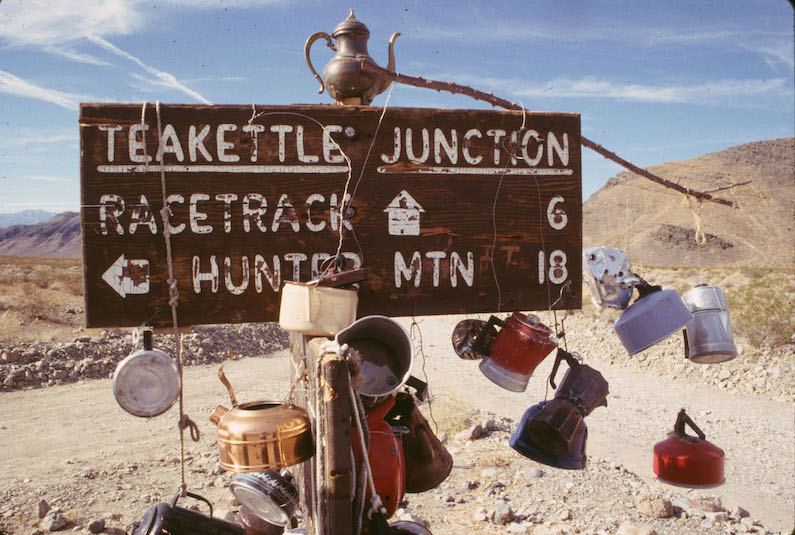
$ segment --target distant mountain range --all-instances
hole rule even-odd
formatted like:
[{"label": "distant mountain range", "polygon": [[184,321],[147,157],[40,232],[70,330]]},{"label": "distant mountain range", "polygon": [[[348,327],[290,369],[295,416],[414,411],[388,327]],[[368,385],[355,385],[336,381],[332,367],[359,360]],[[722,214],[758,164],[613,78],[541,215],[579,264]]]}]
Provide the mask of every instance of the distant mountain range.
[{"label": "distant mountain range", "polygon": [[56,214],[55,212],[50,212],[42,210],[25,210],[17,213],[0,213],[0,228],[3,228],[15,225],[30,225],[48,220]]},{"label": "distant mountain range", "polygon": [[[610,246],[627,251],[634,265],[641,263],[663,266],[697,266],[700,259],[702,266],[743,267],[780,267],[791,269],[795,264],[795,138],[783,138],[741,145],[688,160],[666,163],[648,168],[659,176],[691,188],[706,191],[715,190],[714,195],[735,201],[738,207],[732,208],[708,202],[688,204],[684,196],[631,173],[624,172],[612,178],[585,202],[583,208],[583,247]],[[65,212],[42,222],[0,228],[0,255],[80,258],[82,254],[79,213]],[[694,238],[699,227],[708,241],[699,248]]]}]

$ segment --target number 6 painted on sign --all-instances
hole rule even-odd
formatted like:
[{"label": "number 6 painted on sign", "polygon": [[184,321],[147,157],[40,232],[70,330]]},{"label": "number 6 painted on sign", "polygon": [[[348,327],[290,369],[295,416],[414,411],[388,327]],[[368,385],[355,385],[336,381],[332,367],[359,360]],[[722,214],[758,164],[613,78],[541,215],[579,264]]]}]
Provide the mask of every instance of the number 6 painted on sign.
[{"label": "number 6 painted on sign", "polygon": [[[562,250],[554,250],[550,255],[550,266],[548,272],[549,281],[557,285],[562,283],[568,278],[568,272],[566,266],[567,256]],[[543,284],[545,280],[546,265],[543,251],[539,251],[538,256],[539,272],[539,284]]]},{"label": "number 6 painted on sign", "polygon": [[561,196],[555,196],[550,201],[547,210],[547,215],[548,221],[551,227],[556,230],[562,230],[567,224],[568,218],[565,212],[561,209],[556,207],[557,204],[564,202],[564,198]]}]

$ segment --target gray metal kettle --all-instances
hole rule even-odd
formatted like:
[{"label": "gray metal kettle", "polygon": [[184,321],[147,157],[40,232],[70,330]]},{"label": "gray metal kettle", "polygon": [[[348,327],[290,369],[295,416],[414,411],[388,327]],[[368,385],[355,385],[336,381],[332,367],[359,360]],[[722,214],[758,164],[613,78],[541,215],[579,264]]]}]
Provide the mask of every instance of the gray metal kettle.
[{"label": "gray metal kettle", "polygon": [[717,363],[731,360],[737,356],[737,351],[733,339],[727,302],[724,292],[719,288],[702,284],[695,287],[684,294],[682,298],[693,316],[687,324],[683,333],[686,357],[695,363]]},{"label": "gray metal kettle", "polygon": [[[321,94],[325,90],[339,103],[369,105],[375,96],[385,91],[392,81],[361,69],[362,60],[372,60],[368,53],[367,44],[370,33],[366,25],[356,19],[352,9],[348,18],[336,26],[331,36],[324,32],[316,32],[307,39],[305,46],[305,59],[310,70],[321,84],[319,91]],[[331,59],[324,69],[322,79],[317,73],[310,60],[310,49],[314,42],[321,38],[326,39],[328,47],[335,51],[336,55]],[[389,58],[387,70],[395,71],[394,41],[401,33],[394,33],[389,40]],[[336,44],[332,43],[332,38],[336,40]]]}]

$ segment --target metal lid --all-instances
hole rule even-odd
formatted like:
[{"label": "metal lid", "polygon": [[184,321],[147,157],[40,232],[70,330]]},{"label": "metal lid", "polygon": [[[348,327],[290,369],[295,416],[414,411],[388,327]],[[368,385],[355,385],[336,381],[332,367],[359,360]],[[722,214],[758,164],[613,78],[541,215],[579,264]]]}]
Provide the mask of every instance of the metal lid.
[{"label": "metal lid", "polygon": [[670,289],[653,292],[644,297],[640,298],[626,309],[616,321],[613,326],[614,331],[630,355],[635,354],[648,348],[684,328],[693,315],[675,289]]},{"label": "metal lid", "polygon": [[724,291],[714,286],[698,285],[684,294],[682,298],[690,310],[694,312],[701,310],[728,310],[727,302]]},{"label": "metal lid", "polygon": [[292,477],[286,472],[287,477],[276,471],[266,472],[238,473],[230,484],[230,489],[238,500],[260,518],[275,525],[282,526],[288,525],[295,514],[298,503],[298,492],[292,481]]},{"label": "metal lid", "polygon": [[369,36],[370,32],[366,25],[356,19],[353,11],[351,8],[348,18],[336,26],[332,35],[335,38],[341,35],[351,33],[360,33]]},{"label": "metal lid", "polygon": [[113,393],[120,406],[131,415],[142,417],[151,417],[159,415],[167,411],[175,402],[180,394],[181,382],[178,367],[170,357],[162,351],[156,350],[142,350],[129,355],[118,364],[113,377]]}]

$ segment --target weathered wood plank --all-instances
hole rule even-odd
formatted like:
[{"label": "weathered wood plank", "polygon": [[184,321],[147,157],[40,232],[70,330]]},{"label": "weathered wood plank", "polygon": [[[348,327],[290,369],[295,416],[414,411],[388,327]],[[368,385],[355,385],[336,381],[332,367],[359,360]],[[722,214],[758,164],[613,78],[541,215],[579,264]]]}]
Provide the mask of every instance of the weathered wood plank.
[{"label": "weathered wood plank", "polygon": [[[369,267],[371,276],[360,291],[360,314],[408,315],[546,309],[568,281],[571,295],[556,308],[579,308],[581,277],[581,173],[579,116],[575,114],[390,108],[379,127],[380,108],[329,106],[161,106],[162,142],[159,147],[154,105],[147,105],[143,140],[140,104],[83,104],[80,112],[82,209],[87,323],[90,327],[170,324],[163,225],[159,212],[163,205],[159,158],[164,161],[175,271],[180,293],[179,321],[182,325],[277,320],[281,284],[286,280],[309,280],[317,274],[324,259],[336,252],[339,241],[339,217],[345,186],[353,197],[344,215],[342,251],[354,267]],[[334,141],[351,161],[350,169]]]}]

